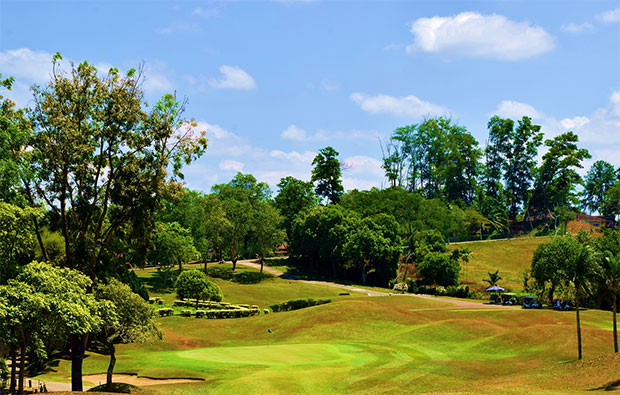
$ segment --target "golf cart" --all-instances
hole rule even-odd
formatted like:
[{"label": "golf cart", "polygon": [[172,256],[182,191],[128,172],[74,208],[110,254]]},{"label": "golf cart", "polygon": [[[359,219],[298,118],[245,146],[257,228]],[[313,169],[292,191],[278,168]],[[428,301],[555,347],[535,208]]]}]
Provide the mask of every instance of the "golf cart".
[{"label": "golf cart", "polygon": [[503,293],[501,296],[502,301],[502,305],[516,305],[518,304],[518,300],[515,293]]},{"label": "golf cart", "polygon": [[532,296],[524,296],[523,298],[523,302],[522,307],[525,309],[541,309],[542,307],[536,297]]}]

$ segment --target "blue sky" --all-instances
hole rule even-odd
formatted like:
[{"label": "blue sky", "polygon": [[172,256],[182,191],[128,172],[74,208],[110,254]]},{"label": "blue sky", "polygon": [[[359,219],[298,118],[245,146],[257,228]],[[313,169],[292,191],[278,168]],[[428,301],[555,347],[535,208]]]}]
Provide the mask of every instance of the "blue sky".
[{"label": "blue sky", "polygon": [[59,52],[70,62],[90,61],[105,72],[111,65],[126,70],[145,61],[148,75],[144,87],[151,104],[166,91],[188,97],[187,118],[194,118],[210,139],[205,155],[185,170],[187,187],[208,191],[213,184],[227,182],[238,171],[250,173],[274,187],[280,178],[289,175],[309,180],[313,156],[321,148],[331,144],[347,164],[343,179],[346,189],[384,186],[379,139],[387,138],[396,127],[417,123],[427,116],[444,115],[465,126],[483,145],[487,135],[486,123],[493,114],[516,119],[526,114],[542,125],[547,138],[572,129],[594,156],[585,166],[600,158],[620,167],[620,1],[292,1],[153,1],[49,1],[41,2],[0,0],[0,73],[16,77],[14,91],[2,93],[24,107],[30,104],[30,84],[44,84],[51,71],[51,54]]}]

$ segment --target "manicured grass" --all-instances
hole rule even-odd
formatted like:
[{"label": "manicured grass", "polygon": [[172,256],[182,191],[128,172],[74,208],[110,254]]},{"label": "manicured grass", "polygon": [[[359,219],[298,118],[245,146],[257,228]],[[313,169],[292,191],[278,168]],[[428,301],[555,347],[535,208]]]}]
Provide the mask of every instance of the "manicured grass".
[{"label": "manicured grass", "polygon": [[[247,266],[237,265],[233,280],[226,280],[219,278],[211,278],[222,290],[225,302],[255,305],[265,308],[272,304],[294,299],[314,298],[319,299],[344,297],[339,295],[343,290],[322,285],[308,284],[287,280],[266,273],[261,282],[254,283],[254,279],[258,275],[258,271]],[[146,282],[150,295],[162,297],[166,305],[171,305],[176,298],[172,288],[164,289],[154,286],[160,284],[158,271],[154,268],[137,269],[136,274]],[[208,264],[207,271],[230,271],[233,265],[229,263],[224,265]],[[184,268],[204,269],[202,264],[195,265],[185,265]],[[248,278],[252,279],[253,281],[248,283],[238,282]],[[360,294],[355,292],[349,292],[353,295]]]},{"label": "manicured grass", "polygon": [[[135,344],[120,346],[116,371],[160,378],[204,378],[205,382],[147,387],[152,391],[164,394],[207,393],[413,393],[419,392],[520,393],[574,393],[602,386],[620,378],[617,368],[620,359],[609,355],[612,349],[610,312],[583,311],[584,362],[576,362],[575,314],[570,312],[538,311],[515,309],[477,310],[457,310],[445,299],[431,300],[408,296],[374,297],[338,298],[332,303],[294,311],[240,319],[214,320],[174,317],[159,319],[165,335],[163,341],[143,345]],[[107,356],[93,354],[84,361],[84,373],[103,373]],[[69,361],[61,361],[56,372],[45,375],[50,379],[69,372]]]},{"label": "manicured grass", "polygon": [[461,282],[481,285],[486,284],[482,279],[488,277],[488,272],[498,271],[503,278],[498,285],[513,290],[523,290],[523,280],[522,273],[530,268],[535,249],[541,244],[551,242],[551,237],[526,237],[514,239],[461,243],[447,245],[449,250],[466,247],[473,251],[473,256],[467,264],[462,264],[460,278]]}]

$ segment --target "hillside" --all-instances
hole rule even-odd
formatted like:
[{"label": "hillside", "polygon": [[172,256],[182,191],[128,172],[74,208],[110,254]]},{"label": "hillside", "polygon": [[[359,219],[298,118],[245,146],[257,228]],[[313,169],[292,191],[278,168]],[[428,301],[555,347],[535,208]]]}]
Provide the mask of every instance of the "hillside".
[{"label": "hillside", "polygon": [[[611,313],[593,310],[582,312],[584,361],[576,362],[575,316],[571,312],[534,311],[508,307],[492,309],[458,306],[448,298],[423,298],[412,296],[369,297],[353,293],[349,296],[334,296],[332,303],[289,312],[240,319],[212,320],[175,316],[158,319],[164,334],[163,340],[148,344],[119,345],[116,372],[160,379],[202,379],[198,381],[170,384],[148,385],[149,391],[162,394],[243,393],[437,393],[577,393],[605,386],[613,387],[618,378],[617,365],[620,359],[612,354]],[[222,289],[232,291],[233,299],[242,298],[241,290],[256,288],[248,297],[275,300],[285,295],[275,293],[276,286],[284,286],[293,295],[333,295],[337,290],[319,285],[310,290],[300,283],[273,278],[259,284],[239,284],[229,280],[218,280]],[[108,356],[90,352],[84,363],[85,374],[99,374],[105,372]],[[39,378],[50,381],[66,380],[70,370],[69,360],[59,360],[57,366]]]},{"label": "hillside", "polygon": [[526,237],[512,239],[485,241],[448,244],[448,250],[467,247],[472,251],[473,256],[467,264],[462,265],[460,278],[461,282],[479,285],[485,284],[482,279],[487,277],[487,273],[498,271],[503,278],[500,282],[500,286],[513,290],[521,290],[523,286],[523,280],[522,273],[530,268],[531,263],[534,252],[539,245],[550,241],[551,237]]}]

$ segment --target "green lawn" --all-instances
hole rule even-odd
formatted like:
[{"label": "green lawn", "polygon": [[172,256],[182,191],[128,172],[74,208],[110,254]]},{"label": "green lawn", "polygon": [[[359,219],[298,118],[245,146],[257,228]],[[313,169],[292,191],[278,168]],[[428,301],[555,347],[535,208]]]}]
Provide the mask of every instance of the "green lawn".
[{"label": "green lawn", "polygon": [[479,285],[486,284],[482,279],[488,277],[488,273],[499,269],[499,273],[503,278],[499,285],[514,290],[523,290],[523,280],[522,273],[530,268],[535,249],[541,244],[551,241],[550,237],[526,237],[513,239],[491,241],[460,243],[447,245],[449,249],[468,247],[473,253],[473,258],[466,264],[462,264],[460,276],[460,281]]},{"label": "green lawn", "polygon": [[[612,349],[610,312],[583,311],[584,362],[576,362],[574,313],[512,309],[486,310],[454,310],[445,299],[430,300],[405,296],[379,297],[352,297],[336,299],[333,303],[290,312],[239,319],[219,320],[173,317],[159,319],[165,335],[163,341],[150,344],[120,346],[116,372],[132,373],[153,378],[202,378],[206,381],[189,384],[161,385],[149,387],[152,391],[164,394],[203,393],[378,393],[391,392],[413,393],[433,391],[440,392],[561,393],[581,391],[598,387],[620,378],[617,368],[620,359],[608,356]],[[85,373],[101,373],[105,371],[107,356],[92,354],[84,362]],[[52,380],[69,376],[69,362],[62,360],[56,370],[47,374],[45,379]]]}]

